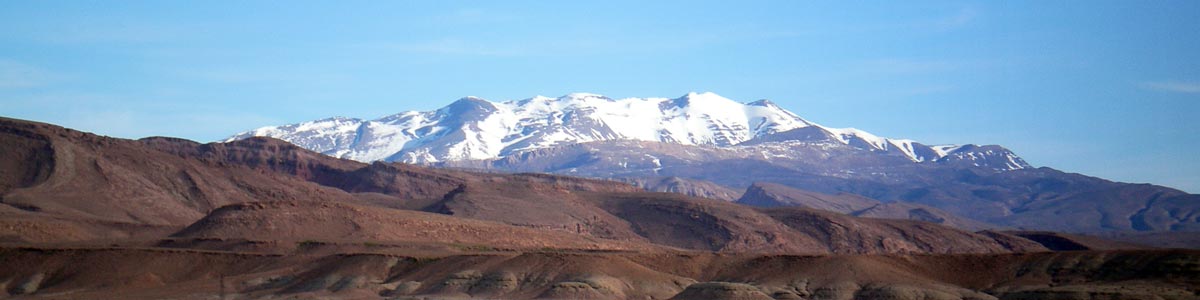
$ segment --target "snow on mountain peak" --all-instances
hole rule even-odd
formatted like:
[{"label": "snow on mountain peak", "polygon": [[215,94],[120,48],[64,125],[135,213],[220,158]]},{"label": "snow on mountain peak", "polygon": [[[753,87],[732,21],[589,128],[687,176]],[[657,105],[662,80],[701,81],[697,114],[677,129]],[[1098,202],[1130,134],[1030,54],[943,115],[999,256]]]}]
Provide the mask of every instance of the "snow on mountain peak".
[{"label": "snow on mountain peak", "polygon": [[696,92],[692,91],[683,96],[686,98],[697,99],[701,98],[706,99],[710,99],[728,101],[732,101],[713,92]]},{"label": "snow on mountain peak", "polygon": [[939,162],[951,164],[968,165],[976,167],[988,167],[998,171],[1007,171],[1031,168],[1031,166],[1018,156],[1007,149],[997,145],[978,145],[969,144],[958,146],[944,156]]},{"label": "snow on mountain peak", "polygon": [[964,146],[961,145],[956,145],[951,144],[947,145],[935,145],[930,147],[940,156],[943,157],[950,153],[955,151]]},{"label": "snow on mountain peak", "polygon": [[761,100],[743,104],[711,92],[690,92],[678,98],[628,98],[616,100],[598,94],[574,93],[555,98],[539,96],[521,100],[494,102],[475,96],[463,97],[440,109],[424,112],[409,111],[370,120],[337,117],[288,125],[264,127],[232,136],[228,141],[255,136],[268,136],[286,140],[305,148],[338,157],[362,161],[388,160],[415,163],[472,159],[493,159],[528,150],[593,141],[634,140],[721,147],[736,145],[756,138],[813,126],[823,131],[840,143],[867,150],[901,154],[916,162],[934,161],[958,150],[942,146],[932,148],[910,140],[886,139],[855,128],[829,128],[808,121],[766,100]]},{"label": "snow on mountain peak", "polygon": [[741,105],[740,103],[711,92],[704,92],[700,93],[694,92],[690,92],[680,97],[675,99],[675,103],[679,106],[692,106],[703,109],[728,108]]},{"label": "snow on mountain peak", "polygon": [[571,93],[566,95],[560,98],[572,99],[576,99],[597,98],[601,99],[612,100],[605,96],[599,94],[580,92]]},{"label": "snow on mountain peak", "polygon": [[480,97],[468,96],[459,99],[453,102],[449,105],[443,109],[483,109],[488,110],[493,109],[497,106],[493,103]]},{"label": "snow on mountain peak", "polygon": [[750,106],[771,107],[778,107],[775,103],[767,99],[762,99],[755,101],[746,103],[746,105]]}]

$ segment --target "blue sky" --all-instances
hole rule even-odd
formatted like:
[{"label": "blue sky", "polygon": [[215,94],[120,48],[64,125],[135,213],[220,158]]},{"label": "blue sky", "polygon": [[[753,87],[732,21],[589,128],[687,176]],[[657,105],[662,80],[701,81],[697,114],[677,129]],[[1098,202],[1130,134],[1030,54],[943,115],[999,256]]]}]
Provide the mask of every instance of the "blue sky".
[{"label": "blue sky", "polygon": [[857,127],[883,136],[909,138],[929,143],[1004,144],[1034,164],[1126,182],[1147,182],[1200,192],[1200,1],[858,2],[853,5],[799,1],[759,2],[685,2],[607,1],[589,4],[566,1],[429,2],[377,1],[336,3],[176,1],[109,2],[0,1],[0,116],[36,120],[117,137],[174,136],[209,142],[246,129],[335,116],[373,118],[401,111],[434,109],[468,94],[499,101],[588,91],[615,97],[675,97],[691,91],[711,91],[742,102],[768,98],[810,120],[834,127]]}]

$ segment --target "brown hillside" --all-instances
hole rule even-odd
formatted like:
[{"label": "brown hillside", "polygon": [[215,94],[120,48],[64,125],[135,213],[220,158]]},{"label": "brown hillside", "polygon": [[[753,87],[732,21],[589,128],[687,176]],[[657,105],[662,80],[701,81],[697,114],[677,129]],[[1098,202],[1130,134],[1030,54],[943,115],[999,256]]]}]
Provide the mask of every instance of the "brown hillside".
[{"label": "brown hillside", "polygon": [[220,205],[266,199],[293,200],[333,200],[340,199],[330,189],[278,174],[255,172],[237,165],[215,167],[197,159],[183,158],[149,148],[136,141],[108,138],[43,124],[0,119],[0,142],[6,152],[29,153],[40,151],[37,155],[22,155],[34,159],[6,172],[8,178],[26,178],[20,186],[4,194],[3,203],[26,210],[65,216],[88,218],[106,221],[158,225],[187,225]]},{"label": "brown hillside", "polygon": [[[324,156],[277,140],[256,138],[229,143],[201,144],[173,138],[151,138],[135,141],[103,137],[39,123],[5,119],[0,121],[5,148],[31,161],[7,163],[3,186],[9,189],[0,199],[7,207],[0,218],[13,225],[0,230],[8,241],[52,241],[56,235],[66,240],[154,239],[144,227],[179,229],[197,223],[182,235],[209,238],[266,238],[280,240],[354,238],[408,239],[416,236],[393,236],[391,226],[417,226],[373,223],[428,219],[430,215],[393,211],[388,208],[431,212],[461,218],[462,225],[483,220],[556,234],[563,232],[607,242],[647,243],[691,249],[734,252],[809,253],[889,253],[893,252],[980,253],[1046,250],[1037,246],[1000,242],[985,236],[935,225],[854,218],[800,210],[762,210],[726,202],[661,193],[647,193],[629,184],[542,174],[492,174],[428,168],[396,163],[363,164]],[[478,231],[437,239],[450,241],[479,239]],[[254,202],[272,203],[257,210],[245,205],[222,206]],[[579,245],[562,239],[563,246],[549,243],[548,247],[574,247]],[[170,231],[157,230],[160,239]]]},{"label": "brown hillside", "polygon": [[749,187],[746,192],[736,203],[764,207],[796,206],[829,211],[862,217],[924,221],[972,231],[996,227],[986,223],[961,217],[934,207],[914,203],[902,202],[890,202],[886,203],[854,194],[841,193],[834,195],[804,190],[773,183],[763,182],[756,182]]},{"label": "brown hillside", "polygon": [[669,193],[638,193],[595,197],[605,209],[625,220],[640,234],[657,243],[691,249],[740,252],[813,253],[980,253],[1046,251],[1043,247],[1031,242],[1003,243],[991,237],[924,222],[860,218],[829,212],[800,208],[758,209],[716,200],[693,198]]},{"label": "brown hillside", "polygon": [[287,202],[258,202],[231,205],[223,207],[174,235],[174,237],[200,239],[240,239],[266,241],[281,240],[292,242],[305,241],[320,241],[370,243],[433,243],[467,245],[505,249],[531,249],[554,248],[600,250],[627,250],[650,249],[648,245],[597,239],[565,230],[541,230],[492,222],[453,217],[439,214],[357,205],[333,203]]},{"label": "brown hillside", "polygon": [[690,253],[604,253],[530,252],[417,257],[371,254],[298,255],[259,255],[208,251],[141,249],[68,249],[0,248],[0,282],[7,283],[0,295],[32,294],[28,298],[120,299],[211,299],[219,295],[222,275],[227,297],[242,299],[273,298],[355,298],[403,297],[424,298],[582,299],[736,299],[741,296],[761,297],[759,293],[778,299],[1162,299],[1197,299],[1200,254],[1195,251],[1126,251],[967,255],[849,255],[815,256]]},{"label": "brown hillside", "polygon": [[1063,233],[1039,231],[1005,231],[1004,233],[1034,241],[1042,245],[1051,250],[1058,251],[1104,250],[1116,250],[1147,249],[1152,247],[1135,244],[1104,239],[1099,237]]}]

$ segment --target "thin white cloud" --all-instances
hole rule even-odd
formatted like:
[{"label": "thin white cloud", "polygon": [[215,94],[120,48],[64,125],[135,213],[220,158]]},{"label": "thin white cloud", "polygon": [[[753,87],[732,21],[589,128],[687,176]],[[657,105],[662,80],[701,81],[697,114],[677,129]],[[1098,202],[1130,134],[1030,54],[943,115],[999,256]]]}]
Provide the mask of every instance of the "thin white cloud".
[{"label": "thin white cloud", "polygon": [[[221,24],[194,24],[182,23],[182,20],[168,23],[160,22],[148,22],[143,20],[121,19],[105,17],[50,21],[33,25],[21,32],[9,35],[42,43],[58,44],[75,46],[80,45],[114,44],[112,45],[157,43],[185,39],[194,39],[198,36],[211,34],[219,26],[229,27]],[[229,30],[229,28],[220,28],[220,30]]]},{"label": "thin white cloud", "polygon": [[869,60],[852,63],[852,69],[875,73],[898,74],[924,73],[949,71],[958,69],[963,67],[962,63],[944,60],[925,60],[886,58],[882,59]]},{"label": "thin white cloud", "polygon": [[1181,93],[1200,93],[1200,82],[1194,81],[1187,82],[1183,81],[1159,81],[1157,82],[1145,82],[1140,85],[1142,88],[1155,91]]},{"label": "thin white cloud", "polygon": [[670,53],[726,44],[749,44],[764,40],[792,38],[817,34],[807,31],[775,30],[753,26],[736,26],[715,31],[646,29],[613,25],[613,27],[575,29],[571,34],[533,36],[498,39],[463,36],[450,36],[421,40],[397,41],[376,41],[346,45],[349,51],[380,51],[419,54],[453,55],[461,56],[536,57],[588,56],[593,55]]},{"label": "thin white cloud", "polygon": [[17,89],[38,87],[47,85],[64,77],[43,68],[14,61],[0,59],[0,89]]},{"label": "thin white cloud", "polygon": [[948,30],[964,26],[975,20],[978,16],[977,10],[970,8],[965,8],[960,10],[955,14],[936,20],[934,23],[935,28],[943,30]]},{"label": "thin white cloud", "polygon": [[[637,36],[618,36],[606,34],[596,34],[584,37],[549,37],[541,39],[508,41],[484,41],[453,38],[447,38],[409,43],[384,43],[382,49],[410,53],[476,56],[521,56],[525,57],[580,56],[603,54],[638,53],[649,53],[685,49],[689,46],[702,46],[716,42],[716,38],[709,36],[685,35],[681,34],[670,38],[653,38]],[[626,45],[638,45],[633,48]]]},{"label": "thin white cloud", "polygon": [[305,67],[243,66],[212,66],[203,68],[169,69],[165,71],[176,76],[220,83],[231,84],[254,84],[258,85],[271,84],[305,84],[339,82],[351,82],[357,79],[351,74],[334,70],[329,67],[319,68]]},{"label": "thin white cloud", "polygon": [[441,54],[464,55],[491,56],[509,56],[523,54],[525,51],[518,49],[513,49],[498,45],[490,45],[458,39],[448,38],[422,42],[405,44],[398,44],[392,45],[395,50],[410,52]]},{"label": "thin white cloud", "polygon": [[516,16],[511,14],[474,8],[464,8],[441,14],[434,15],[429,19],[431,23],[438,25],[455,24],[461,24],[465,25],[494,23],[514,21],[519,20]]},{"label": "thin white cloud", "polygon": [[941,85],[932,85],[918,86],[903,90],[898,91],[898,94],[904,96],[920,96],[929,95],[953,91],[957,88],[952,85],[945,84]]}]

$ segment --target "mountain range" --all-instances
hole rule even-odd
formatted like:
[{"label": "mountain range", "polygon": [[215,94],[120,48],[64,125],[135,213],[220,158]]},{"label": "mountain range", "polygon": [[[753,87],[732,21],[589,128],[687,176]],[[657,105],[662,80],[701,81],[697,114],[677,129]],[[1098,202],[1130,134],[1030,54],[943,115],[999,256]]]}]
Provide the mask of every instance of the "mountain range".
[{"label": "mountain range", "polygon": [[[108,138],[43,124],[0,119],[4,153],[9,153],[0,182],[0,240],[30,243],[69,243],[168,234],[182,239],[233,238],[253,240],[290,239],[394,241],[450,241],[507,248],[551,247],[641,250],[664,247],[713,251],[799,253],[890,253],[894,252],[987,253],[1038,250],[1040,245],[1009,236],[974,233],[923,222],[857,218],[832,212],[794,207],[766,209],[669,193],[650,193],[625,183],[542,174],[495,174],[439,169],[399,163],[362,163],[325,156],[272,138],[253,138],[227,143],[201,144],[181,139],[154,137],[134,141]],[[798,226],[796,222],[854,224],[846,229]]]},{"label": "mountain range", "polygon": [[767,141],[829,139],[867,150],[898,155],[915,162],[933,162],[941,160],[968,160],[975,164],[1010,170],[1025,168],[1030,166],[1012,153],[990,153],[971,151],[959,145],[925,145],[911,140],[882,138],[858,129],[825,127],[806,120],[766,100],[741,104],[713,93],[690,93],[678,98],[632,98],[616,100],[598,94],[574,93],[556,98],[540,96],[522,100],[496,103],[476,97],[464,97],[438,110],[425,112],[404,112],[372,120],[337,117],[290,125],[265,127],[235,135],[226,141],[255,136],[275,137],[327,155],[360,161],[394,161],[410,163],[495,159],[533,150],[580,143],[608,141],[647,141],[696,146],[722,147],[763,143]]},{"label": "mountain range", "polygon": [[204,144],[176,138],[152,137],[135,140],[111,138],[37,122],[0,118],[0,273],[0,297],[23,299],[87,298],[91,299],[336,298],[665,299],[1091,299],[1092,294],[1123,298],[1194,299],[1198,251],[1161,249],[1063,233],[956,229],[978,225],[932,207],[909,203],[886,202],[848,193],[832,195],[768,183],[756,183],[736,202],[643,190],[650,186],[707,189],[708,184],[675,177],[626,183],[541,173],[510,174],[423,166],[394,162],[360,162],[330,157],[267,136]]},{"label": "mountain range", "polygon": [[[712,93],[690,93],[677,98],[641,98],[613,99],[596,94],[576,93],[555,98],[540,97],[496,103],[476,97],[465,97],[434,111],[401,113],[370,120],[337,117],[288,125],[265,127],[237,134],[225,141],[233,141],[258,136],[274,137],[322,154],[364,162],[385,161],[500,172],[528,172],[551,173],[624,181],[652,191],[667,191],[756,205],[821,207],[801,202],[762,198],[760,183],[829,195],[847,194],[858,196],[893,209],[908,208],[887,215],[932,220],[955,220],[967,228],[992,227],[1107,234],[1131,232],[1188,232],[1200,230],[1200,196],[1161,186],[1122,183],[1030,165],[1012,151],[999,145],[928,145],[913,140],[885,138],[855,128],[835,128],[816,124],[767,100],[740,103]],[[946,217],[923,218],[933,210]]]}]

